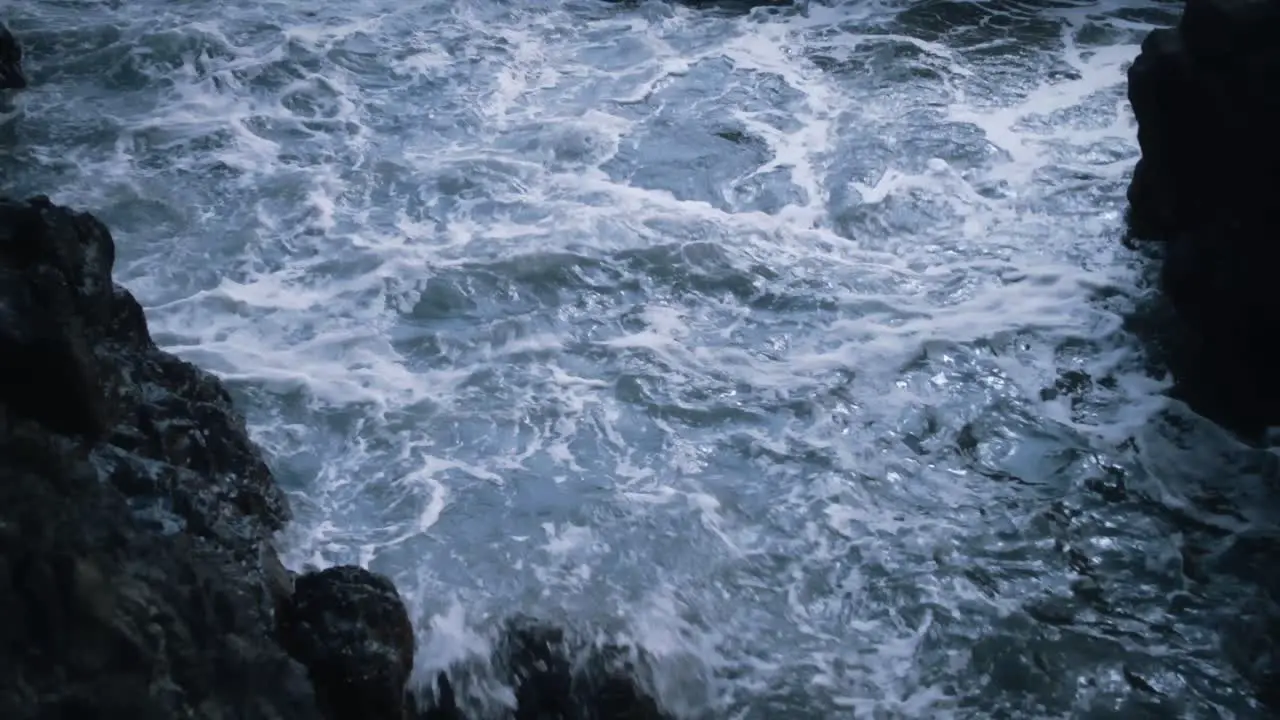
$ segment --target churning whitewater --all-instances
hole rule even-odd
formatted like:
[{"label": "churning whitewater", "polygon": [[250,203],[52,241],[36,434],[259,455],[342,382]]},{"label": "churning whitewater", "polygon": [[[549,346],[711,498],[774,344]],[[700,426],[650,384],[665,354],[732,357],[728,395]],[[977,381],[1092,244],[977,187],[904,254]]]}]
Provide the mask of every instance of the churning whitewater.
[{"label": "churning whitewater", "polygon": [[1137,151],[1123,74],[1146,30],[1173,22],[1177,6],[1134,0],[1074,2],[850,0],[744,12],[598,0],[80,1],[30,0],[5,7],[38,88],[19,97],[0,162],[10,195],[42,193],[97,213],[118,238],[118,276],[144,304],[158,343],[228,380],[294,503],[297,519],[284,542],[291,567],[357,562],[394,577],[419,628],[419,679],[455,665],[466,706],[498,708],[506,697],[482,667],[495,622],[520,611],[636,643],[654,655],[645,679],[672,712],[687,718],[1259,718],[1242,672],[1258,658],[1259,597],[1245,539],[1264,520],[1252,496],[1276,467],[1272,453],[1242,447],[1168,398],[1159,360],[1142,351],[1136,314],[1151,293],[1139,259],[1121,245],[1125,188]]}]

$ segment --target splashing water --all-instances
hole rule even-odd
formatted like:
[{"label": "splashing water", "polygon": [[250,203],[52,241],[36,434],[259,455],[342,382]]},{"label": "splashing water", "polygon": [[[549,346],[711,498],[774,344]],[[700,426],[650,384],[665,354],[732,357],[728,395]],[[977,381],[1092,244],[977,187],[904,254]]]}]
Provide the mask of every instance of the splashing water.
[{"label": "splashing water", "polygon": [[[1252,639],[1266,616],[1253,559],[1275,516],[1258,494],[1278,475],[1271,452],[1243,447],[1170,401],[1125,318],[1150,295],[1137,261],[1117,245],[1128,173],[1137,153],[1123,75],[1146,29],[1171,22],[1177,7],[1143,0],[1028,3],[873,0],[734,13],[658,3],[438,1],[112,3],[34,0],[8,11],[28,47],[33,80],[0,158],[6,192],[39,193],[98,212],[118,236],[121,277],[145,304],[159,343],[228,379],[294,501],[297,518],[286,541],[291,565],[358,562],[395,577],[421,630],[420,675],[485,656],[493,620],[520,610],[637,642],[654,656],[653,684],[666,705],[684,716],[749,718],[1260,717],[1244,675],[1265,651]],[[472,702],[501,702],[493,687]]]}]

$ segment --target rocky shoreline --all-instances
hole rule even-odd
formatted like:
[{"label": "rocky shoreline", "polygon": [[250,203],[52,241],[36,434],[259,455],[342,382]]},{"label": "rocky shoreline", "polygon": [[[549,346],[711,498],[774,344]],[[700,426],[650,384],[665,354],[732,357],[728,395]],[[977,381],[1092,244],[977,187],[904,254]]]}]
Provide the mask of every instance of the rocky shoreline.
[{"label": "rocky shoreline", "polygon": [[[456,681],[442,673],[427,688],[412,687],[417,633],[391,581],[359,567],[343,566],[295,575],[282,566],[272,540],[290,519],[289,505],[222,384],[214,376],[156,347],[139,302],[112,278],[115,242],[101,221],[43,199],[0,199],[0,550],[0,718],[90,718],[453,719],[462,718]],[[1181,324],[1179,382],[1193,408],[1225,424],[1248,431],[1280,423],[1280,380],[1270,374],[1267,338],[1280,327],[1280,299],[1266,281],[1280,227],[1266,201],[1280,185],[1280,47],[1267,41],[1280,27],[1280,3],[1275,0],[1189,0],[1179,27],[1151,32],[1130,71],[1130,97],[1138,123],[1142,157],[1130,186],[1131,236],[1161,246],[1161,285]],[[515,617],[503,625],[491,665],[513,691],[513,706],[501,717],[584,720],[666,718],[642,688],[629,650],[599,646],[533,619]],[[0,91],[26,88],[19,43],[0,25]]]},{"label": "rocky shoreline", "polygon": [[[156,347],[141,307],[128,290],[113,282],[114,239],[98,219],[39,197],[26,200],[0,198],[0,616],[0,717],[12,720],[55,718],[220,718],[389,720],[462,718],[450,680],[443,673],[430,688],[411,688],[416,632],[392,581],[359,567],[342,566],[296,575],[283,568],[272,538],[290,520],[290,507],[224,386],[212,375]],[[518,701],[505,716],[524,718],[662,718],[664,713],[639,688],[617,648],[593,648],[546,624],[520,619],[507,623],[493,661]],[[7,90],[25,87],[20,48],[0,25],[0,81]]]}]

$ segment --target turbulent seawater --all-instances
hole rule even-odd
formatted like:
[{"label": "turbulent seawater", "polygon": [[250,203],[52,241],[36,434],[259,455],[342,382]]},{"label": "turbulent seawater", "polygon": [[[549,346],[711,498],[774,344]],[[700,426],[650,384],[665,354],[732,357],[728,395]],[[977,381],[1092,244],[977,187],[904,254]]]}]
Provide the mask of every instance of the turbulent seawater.
[{"label": "turbulent seawater", "polygon": [[[496,620],[519,610],[637,643],[654,655],[649,679],[667,706],[687,718],[1248,718],[1264,716],[1245,678],[1266,655],[1263,554],[1276,519],[1263,491],[1279,474],[1271,451],[1246,448],[1167,397],[1168,382],[1129,318],[1153,295],[1142,260],[1120,245],[1125,186],[1138,151],[1123,76],[1146,30],[1173,22],[1178,6],[1134,0],[1068,2],[855,0],[749,13],[582,0],[347,0],[20,0],[0,12],[27,45],[33,90],[16,98],[0,144],[0,192],[49,195],[102,216],[119,241],[118,275],[143,301],[160,344],[228,379],[294,502],[298,521],[284,540],[292,567],[357,561],[395,577],[421,630],[420,676],[484,656]],[[504,695],[477,671],[466,685],[470,707],[496,707]]]}]

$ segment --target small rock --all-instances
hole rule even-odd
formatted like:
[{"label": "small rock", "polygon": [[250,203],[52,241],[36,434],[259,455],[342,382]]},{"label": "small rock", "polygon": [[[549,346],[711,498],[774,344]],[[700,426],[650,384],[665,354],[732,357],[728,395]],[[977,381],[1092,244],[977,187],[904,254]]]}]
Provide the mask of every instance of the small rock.
[{"label": "small rock", "polygon": [[27,81],[22,66],[22,47],[6,26],[0,23],[0,89],[21,89],[27,87]]},{"label": "small rock", "polygon": [[545,718],[561,718],[565,720],[669,720],[653,698],[640,685],[630,649],[615,645],[597,646],[574,640],[562,629],[526,616],[517,616],[506,623],[495,661],[509,670],[515,686],[517,702],[516,720],[541,720]]},{"label": "small rock", "polygon": [[405,714],[405,691],[413,667],[414,635],[407,611],[393,583],[387,578],[356,566],[339,566],[297,577],[293,596],[281,609],[277,618],[280,640],[289,653],[308,669],[324,712],[330,720],[402,720]]},{"label": "small rock", "polygon": [[1052,625],[1070,625],[1075,621],[1077,610],[1073,603],[1066,598],[1054,597],[1048,597],[1035,601],[1029,602],[1025,607],[1028,614],[1039,622]]}]

